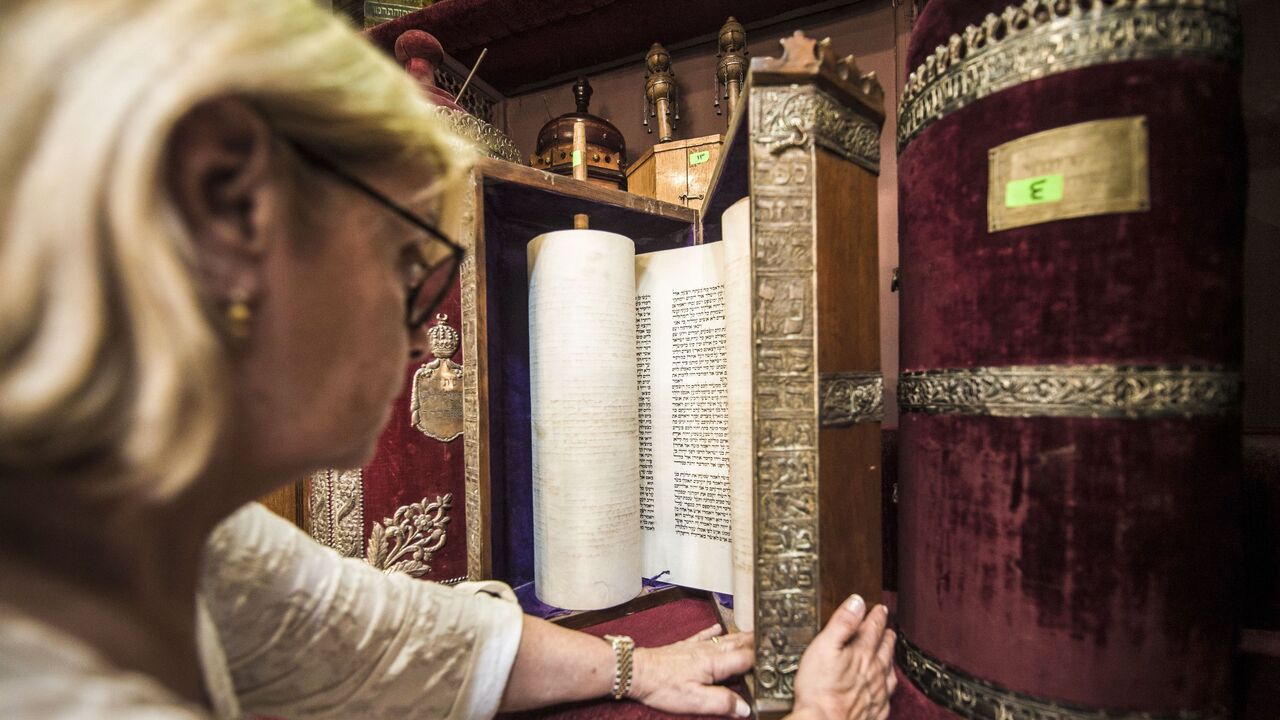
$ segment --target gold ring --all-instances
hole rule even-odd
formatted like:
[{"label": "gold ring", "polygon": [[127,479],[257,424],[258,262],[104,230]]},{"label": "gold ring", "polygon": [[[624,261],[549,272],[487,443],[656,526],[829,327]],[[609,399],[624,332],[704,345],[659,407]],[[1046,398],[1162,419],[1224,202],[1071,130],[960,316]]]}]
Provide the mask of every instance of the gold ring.
[{"label": "gold ring", "polygon": [[710,638],[710,641],[716,644],[720,643],[720,637],[718,636],[714,636]]}]

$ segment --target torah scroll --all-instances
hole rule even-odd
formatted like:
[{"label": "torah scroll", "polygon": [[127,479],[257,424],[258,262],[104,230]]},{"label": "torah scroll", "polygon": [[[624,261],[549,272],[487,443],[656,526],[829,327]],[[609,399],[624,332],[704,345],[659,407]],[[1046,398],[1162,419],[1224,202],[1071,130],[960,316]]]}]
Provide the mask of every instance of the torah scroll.
[{"label": "torah scroll", "polygon": [[591,230],[566,230],[539,235],[528,244],[530,351],[530,382],[536,595],[542,602],[565,609],[588,610],[616,606],[638,595],[641,589],[638,430],[638,391],[636,374],[634,242],[622,235]]}]

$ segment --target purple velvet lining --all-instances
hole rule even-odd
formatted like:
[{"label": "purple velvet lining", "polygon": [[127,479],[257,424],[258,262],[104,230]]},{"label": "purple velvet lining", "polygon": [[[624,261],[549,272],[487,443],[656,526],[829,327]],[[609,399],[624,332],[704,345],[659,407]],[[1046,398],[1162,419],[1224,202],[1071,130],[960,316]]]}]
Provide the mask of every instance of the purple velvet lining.
[{"label": "purple velvet lining", "polygon": [[487,292],[491,530],[494,577],[516,586],[532,581],[534,575],[529,380],[527,242],[540,233],[570,228],[574,213],[589,213],[592,228],[624,234],[636,240],[637,254],[695,244],[694,227],[688,223],[564,196],[544,189],[486,179],[484,204]]},{"label": "purple velvet lining", "polygon": [[[536,597],[535,583],[531,581],[514,587],[513,589],[522,608],[525,613],[544,619],[553,619],[576,614],[581,611],[568,610],[544,603]],[[673,585],[648,578],[643,578],[641,596],[657,591],[674,587]],[[718,601],[725,607],[733,609],[731,596],[714,593]]]}]

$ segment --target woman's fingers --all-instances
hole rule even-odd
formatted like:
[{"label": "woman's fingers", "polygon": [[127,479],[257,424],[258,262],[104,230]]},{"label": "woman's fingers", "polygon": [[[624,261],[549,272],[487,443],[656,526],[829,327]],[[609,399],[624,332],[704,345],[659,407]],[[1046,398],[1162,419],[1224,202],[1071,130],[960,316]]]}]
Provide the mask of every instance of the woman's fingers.
[{"label": "woman's fingers", "polygon": [[688,640],[697,641],[709,640],[710,638],[721,635],[724,631],[722,627],[718,624],[699,631],[688,638]]},{"label": "woman's fingers", "polygon": [[896,633],[890,629],[885,632],[876,654],[877,659],[881,662],[883,667],[892,669],[893,665],[895,644],[896,640]]},{"label": "woman's fingers", "polygon": [[837,648],[845,646],[853,637],[866,617],[866,603],[860,595],[854,594],[847,599],[835,612],[818,637],[824,641],[832,643]]},{"label": "woman's fingers", "polygon": [[716,643],[718,647],[724,650],[734,649],[754,646],[754,632],[747,632],[745,633],[735,633],[721,637]]},{"label": "woman's fingers", "polygon": [[754,645],[739,644],[728,646],[711,656],[711,669],[713,678],[716,682],[744,673],[754,665]]},{"label": "woman's fingers", "polygon": [[888,614],[887,607],[878,604],[866,617],[856,631],[856,636],[853,640],[854,649],[864,653],[868,657],[873,656],[881,645],[887,625]]},{"label": "woman's fingers", "polygon": [[714,715],[732,717],[747,717],[751,714],[749,707],[743,698],[727,688],[718,686],[704,686],[684,694],[684,701],[680,713]]}]

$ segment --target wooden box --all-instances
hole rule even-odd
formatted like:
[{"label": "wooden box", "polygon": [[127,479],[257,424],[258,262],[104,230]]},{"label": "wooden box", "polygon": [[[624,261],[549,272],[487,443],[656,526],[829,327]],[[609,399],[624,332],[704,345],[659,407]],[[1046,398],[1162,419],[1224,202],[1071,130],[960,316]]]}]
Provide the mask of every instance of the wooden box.
[{"label": "wooden box", "polygon": [[627,188],[629,192],[694,209],[701,209],[713,173],[720,157],[723,135],[710,135],[697,138],[660,143],[645,151],[627,170]]}]

